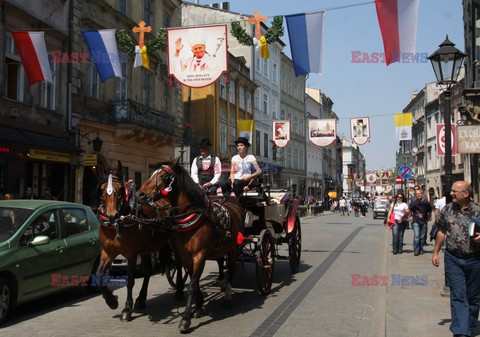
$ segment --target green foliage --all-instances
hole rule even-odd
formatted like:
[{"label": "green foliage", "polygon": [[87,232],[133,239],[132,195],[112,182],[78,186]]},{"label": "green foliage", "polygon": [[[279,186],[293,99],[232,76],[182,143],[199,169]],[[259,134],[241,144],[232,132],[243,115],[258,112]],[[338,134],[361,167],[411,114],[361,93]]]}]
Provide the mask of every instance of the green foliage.
[{"label": "green foliage", "polygon": [[[272,26],[268,29],[265,35],[266,40],[268,44],[274,43],[281,37],[284,35],[283,20],[283,16],[275,16],[272,22]],[[232,24],[230,32],[236,38],[240,44],[247,46],[253,45],[252,37],[241,27],[240,23],[235,21]]]},{"label": "green foliage", "polygon": [[253,44],[252,37],[241,27],[240,23],[235,21],[236,22],[232,22],[230,33],[236,38],[241,45],[250,46],[254,45]]},{"label": "green foliage", "polygon": [[133,56],[135,55],[135,50],[136,42],[134,38],[131,33],[130,33],[124,29],[123,29],[116,31],[116,36],[120,49],[128,53],[128,55]]},{"label": "green foliage", "polygon": [[[116,36],[118,43],[120,49],[126,52],[131,56],[135,56],[135,47],[137,44],[137,42],[131,33],[124,29],[120,29],[122,30],[117,31]],[[160,28],[153,39],[145,39],[145,44],[147,47],[147,53],[150,55],[154,54],[161,50],[165,49],[166,45],[166,28]]]},{"label": "green foliage", "polygon": [[272,26],[268,29],[265,35],[265,37],[267,41],[268,44],[273,43],[277,41],[278,39],[284,35],[283,20],[283,16],[275,16],[272,22]]}]

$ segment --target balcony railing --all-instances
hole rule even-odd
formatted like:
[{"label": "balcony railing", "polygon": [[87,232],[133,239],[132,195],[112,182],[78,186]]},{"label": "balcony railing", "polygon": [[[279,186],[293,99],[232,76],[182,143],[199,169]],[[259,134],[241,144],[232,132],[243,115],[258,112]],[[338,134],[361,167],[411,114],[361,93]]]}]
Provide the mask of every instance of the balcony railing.
[{"label": "balcony railing", "polygon": [[146,106],[138,102],[130,100],[117,100],[113,102],[113,108],[114,110],[112,116],[113,122],[120,123],[133,123],[142,127],[163,133],[170,136],[175,135],[175,117],[170,115],[169,114]]}]

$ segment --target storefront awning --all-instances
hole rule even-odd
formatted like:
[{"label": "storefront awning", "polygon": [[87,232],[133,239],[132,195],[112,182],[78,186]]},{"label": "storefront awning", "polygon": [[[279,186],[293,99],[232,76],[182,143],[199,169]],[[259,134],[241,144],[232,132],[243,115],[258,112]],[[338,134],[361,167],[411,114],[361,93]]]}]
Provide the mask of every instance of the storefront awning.
[{"label": "storefront awning", "polygon": [[77,153],[83,152],[83,150],[68,140],[60,137],[51,136],[28,131],[10,128],[8,127],[0,126],[0,142],[10,144],[14,144],[30,146],[38,148],[44,148]]}]

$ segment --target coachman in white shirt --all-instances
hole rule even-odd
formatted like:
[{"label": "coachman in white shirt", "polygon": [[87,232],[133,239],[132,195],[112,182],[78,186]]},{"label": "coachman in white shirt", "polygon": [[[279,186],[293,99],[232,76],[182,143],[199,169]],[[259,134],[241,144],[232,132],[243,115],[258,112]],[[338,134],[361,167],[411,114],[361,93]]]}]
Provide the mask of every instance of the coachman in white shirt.
[{"label": "coachman in white shirt", "polygon": [[213,195],[217,194],[218,183],[221,175],[221,163],[219,158],[215,156],[210,154],[211,146],[214,144],[211,144],[209,139],[205,137],[198,145],[200,149],[200,155],[193,160],[191,170],[191,176],[195,183],[199,184],[202,188],[206,190],[208,195]]}]

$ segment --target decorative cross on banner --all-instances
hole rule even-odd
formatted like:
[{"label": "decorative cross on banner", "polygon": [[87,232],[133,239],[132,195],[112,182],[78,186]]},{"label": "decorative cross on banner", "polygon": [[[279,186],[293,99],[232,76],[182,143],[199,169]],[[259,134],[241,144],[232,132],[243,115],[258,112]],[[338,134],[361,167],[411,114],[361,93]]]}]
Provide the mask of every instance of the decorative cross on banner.
[{"label": "decorative cross on banner", "polygon": [[144,45],[144,33],[147,32],[151,32],[152,30],[153,29],[149,26],[145,26],[145,22],[143,20],[139,22],[139,27],[133,27],[132,30],[135,33],[139,33],[139,41],[138,45],[141,49]]},{"label": "decorative cross on banner", "polygon": [[261,32],[260,25],[261,22],[266,22],[268,18],[266,16],[260,17],[259,11],[255,11],[254,13],[254,17],[252,18],[250,18],[246,21],[250,24],[255,24],[255,36],[257,40],[260,40],[261,36]]}]

